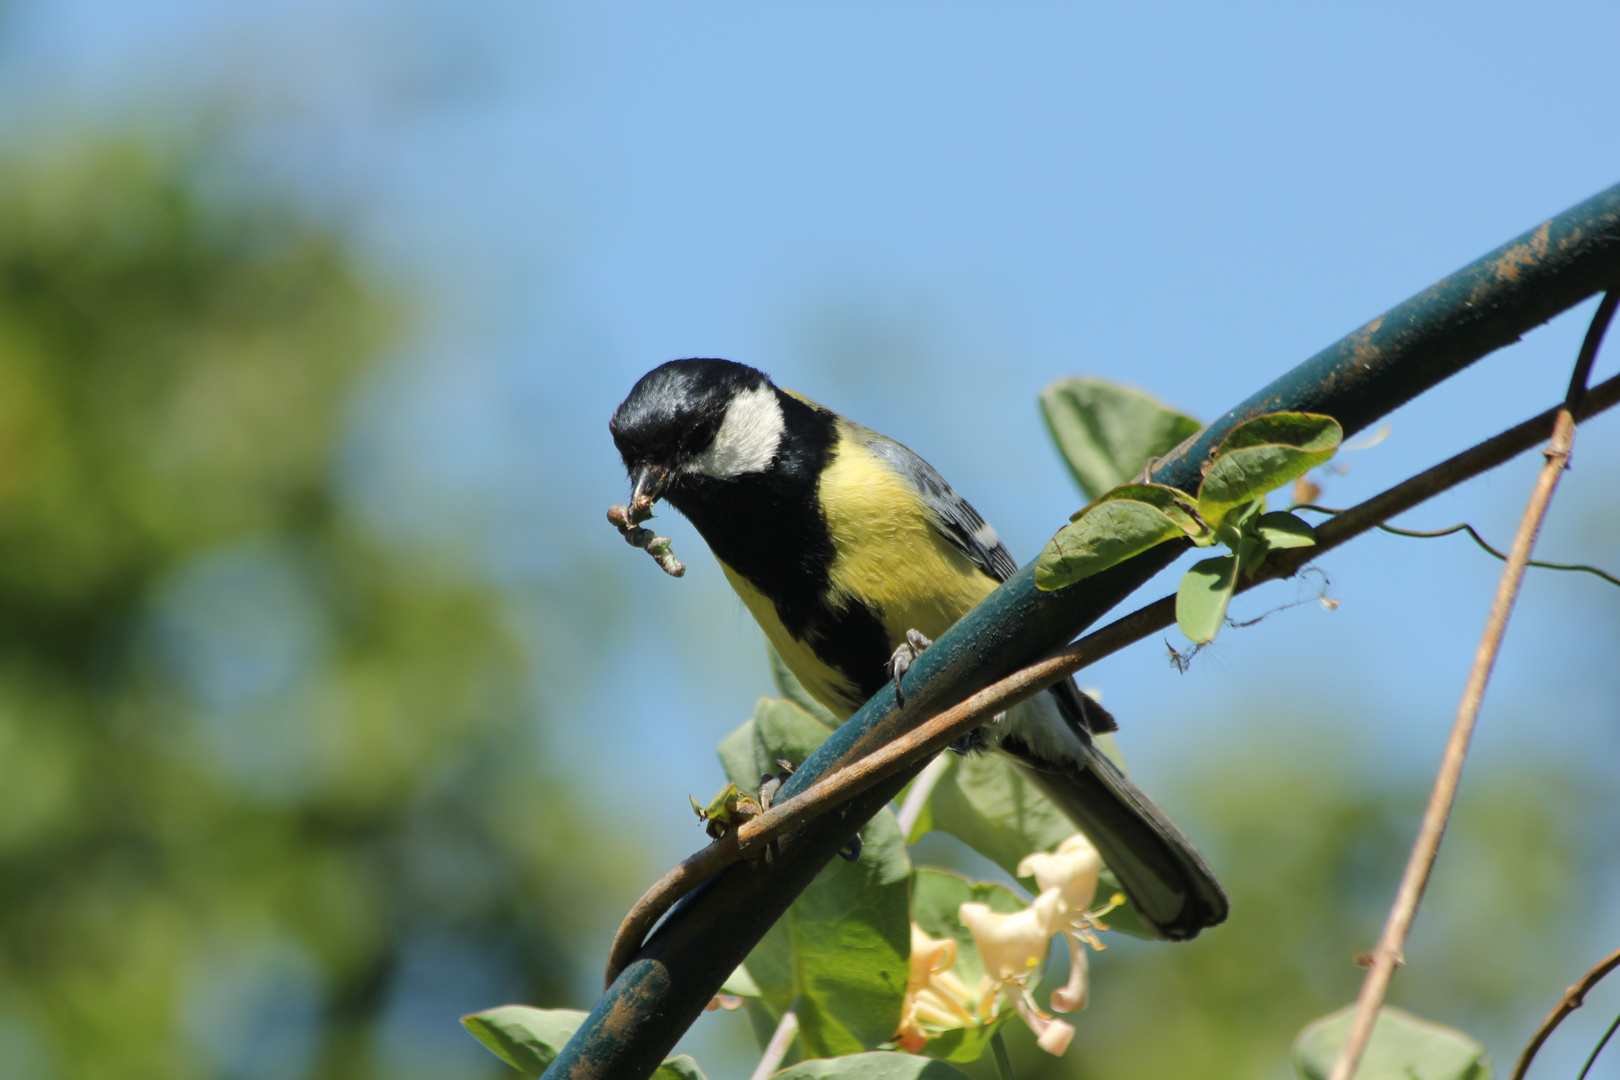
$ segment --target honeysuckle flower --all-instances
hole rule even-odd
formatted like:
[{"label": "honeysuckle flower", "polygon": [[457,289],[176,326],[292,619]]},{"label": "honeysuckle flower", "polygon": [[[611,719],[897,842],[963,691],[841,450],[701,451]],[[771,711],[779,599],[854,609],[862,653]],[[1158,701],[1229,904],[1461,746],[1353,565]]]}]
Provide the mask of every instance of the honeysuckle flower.
[{"label": "honeysuckle flower", "polygon": [[954,940],[932,938],[915,923],[911,925],[911,958],[901,1022],[894,1041],[909,1052],[920,1052],[929,1040],[951,1029],[984,1026],[997,1020],[1003,991],[1035,1034],[1039,1047],[1056,1056],[1064,1053],[1076,1029],[1037,1007],[1032,993],[1043,972],[1053,936],[1063,935],[1072,953],[1068,984],[1052,993],[1050,1002],[1053,1012],[1069,1012],[1086,1005],[1088,964],[1084,946],[1103,948],[1095,933],[1101,916],[1124,900],[1116,895],[1109,904],[1093,909],[1102,864],[1100,855],[1084,836],[1077,834],[1064,841],[1054,852],[1029,855],[1017,866],[1018,877],[1034,877],[1039,890],[1033,902],[1015,912],[997,912],[981,902],[961,903],[957,917],[971,934],[985,972],[975,994],[951,970],[958,953]]},{"label": "honeysuckle flower", "polygon": [[[1077,833],[1061,843],[1054,853],[1034,853],[1020,862],[1017,871],[1019,877],[1034,877],[1043,895],[1055,893],[1060,901],[1060,910],[1053,930],[1066,938],[1071,958],[1069,979],[1065,985],[1052,993],[1049,1006],[1056,1012],[1068,1012],[1084,1008],[1088,1000],[1088,962],[1083,943],[1099,950],[1104,947],[1095,934],[1099,912],[1091,912],[1102,864],[1099,853],[1086,837]],[[1105,911],[1119,902],[1116,898]]]},{"label": "honeysuckle flower", "polygon": [[963,903],[959,909],[959,917],[964,926],[972,933],[988,978],[998,983],[1027,982],[1032,974],[1037,974],[1044,961],[1050,937],[1055,934],[1062,901],[1055,891],[1043,892],[1029,907],[1015,913],[997,913],[983,903]]},{"label": "honeysuckle flower", "polygon": [[1085,1008],[1089,998],[1088,959],[1078,934],[1065,929],[1063,935],[1069,946],[1070,956],[1070,974],[1065,985],[1053,991],[1048,1001],[1053,1012],[1070,1012]]},{"label": "honeysuckle flower", "polygon": [[1045,889],[1028,908],[1012,913],[999,913],[980,903],[963,903],[958,916],[973,936],[986,972],[979,994],[979,1014],[991,1019],[1001,990],[1007,991],[1020,1015],[1036,1034],[1038,1046],[1052,1054],[1062,1055],[1074,1033],[1073,1027],[1041,1011],[1034,1003],[1032,989],[1043,968],[1051,937],[1063,927],[1064,907],[1059,888]]},{"label": "honeysuckle flower", "polygon": [[970,990],[950,969],[957,957],[957,943],[950,939],[934,939],[912,922],[910,968],[903,1006],[902,1019],[894,1040],[910,1053],[919,1053],[928,1039],[951,1029],[976,1026],[985,1022],[972,1010],[973,1000]]},{"label": "honeysuckle flower", "polygon": [[1102,865],[1100,855],[1086,837],[1077,833],[1062,842],[1054,852],[1032,854],[1024,858],[1017,867],[1017,877],[1034,877],[1041,892],[1057,888],[1065,910],[1082,912],[1088,910],[1094,898]]}]

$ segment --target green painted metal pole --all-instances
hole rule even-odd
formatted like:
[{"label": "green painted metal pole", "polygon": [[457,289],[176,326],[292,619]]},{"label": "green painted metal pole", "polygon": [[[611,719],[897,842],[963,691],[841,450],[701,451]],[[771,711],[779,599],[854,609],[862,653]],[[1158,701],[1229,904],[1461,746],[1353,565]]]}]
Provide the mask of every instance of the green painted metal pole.
[{"label": "green painted metal pole", "polygon": [[[1408,300],[1304,363],[1236,407],[1155,468],[1154,480],[1190,490],[1197,486],[1200,465],[1229,428],[1250,417],[1279,410],[1314,411],[1334,416],[1349,434],[1594,293],[1620,285],[1620,188],[1619,184],[1552,219]],[[679,903],[605,995],[544,1076],[549,1080],[634,1080],[651,1074],[737,965],[832,856],[909,781],[913,770],[869,790],[786,839],[770,864],[736,864]],[[1179,555],[1184,546],[1168,544],[1067,589],[1045,594],[1034,587],[1032,566],[1027,566],[923,653],[907,676],[907,707],[901,716],[888,686],[839,729],[791,778],[779,798],[794,794],[832,769],[1073,638]]]}]

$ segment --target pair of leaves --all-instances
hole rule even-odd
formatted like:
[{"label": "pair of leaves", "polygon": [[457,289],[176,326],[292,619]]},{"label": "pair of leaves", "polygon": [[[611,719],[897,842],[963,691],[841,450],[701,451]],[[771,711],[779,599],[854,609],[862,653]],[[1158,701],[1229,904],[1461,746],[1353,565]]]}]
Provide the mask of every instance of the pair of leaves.
[{"label": "pair of leaves", "polygon": [[[1358,1080],[1490,1080],[1491,1070],[1483,1045],[1460,1031],[1413,1016],[1402,1010],[1388,1006],[1381,1008],[1357,1074]],[[1354,1005],[1309,1024],[1297,1038],[1294,1049],[1294,1066],[1303,1080],[1326,1080],[1350,1030],[1355,1011]]]},{"label": "pair of leaves", "polygon": [[1204,475],[1198,494],[1199,510],[1210,529],[1218,529],[1225,514],[1257,500],[1325,463],[1335,454],[1343,438],[1343,428],[1330,417],[1312,413],[1280,412],[1256,417],[1235,427],[1221,443]]},{"label": "pair of leaves", "polygon": [[1178,587],[1176,609],[1178,627],[1189,640],[1201,645],[1213,639],[1223,624],[1229,604],[1243,575],[1259,567],[1274,550],[1312,546],[1315,542],[1314,532],[1308,524],[1293,514],[1283,511],[1263,513],[1263,501],[1257,500],[1226,516],[1221,530],[1233,549],[1233,554],[1198,561],[1184,575]]},{"label": "pair of leaves", "polygon": [[[536,1078],[542,1075],[587,1017],[585,1012],[574,1010],[546,1010],[517,1005],[510,1005],[487,1010],[464,1017],[462,1022],[469,1032],[499,1057],[527,1077]],[[653,1075],[653,1080],[706,1080],[691,1056],[682,1055],[664,1061]]]},{"label": "pair of leaves", "polygon": [[1089,378],[1071,378],[1051,384],[1041,393],[1040,402],[1044,419],[1076,481],[1088,500],[1096,500],[1107,492],[1139,477],[1148,461],[1162,457],[1202,429],[1198,421],[1137,390]]},{"label": "pair of leaves", "polygon": [[1165,455],[1198,432],[1202,424],[1140,391],[1090,378],[1071,378],[1049,385],[1040,396],[1042,414],[1064,460],[1091,505],[1075,515],[1045,548],[1036,566],[1036,584],[1048,592],[1090,576],[1165,541],[1200,531],[1191,499],[1175,489],[1141,482],[1147,463]]},{"label": "pair of leaves", "polygon": [[1188,639],[1199,645],[1213,640],[1224,622],[1229,603],[1242,577],[1262,565],[1273,551],[1315,545],[1314,530],[1291,512],[1264,512],[1264,495],[1302,476],[1332,458],[1343,438],[1342,426],[1329,417],[1304,413],[1278,413],[1251,419],[1233,430],[1218,449],[1199,488],[1197,509],[1215,539],[1231,548],[1231,554],[1199,561],[1184,576],[1177,591],[1177,624]]},{"label": "pair of leaves", "polygon": [[1236,545],[1239,532],[1226,521],[1237,510],[1239,518],[1268,492],[1289,482],[1332,457],[1342,436],[1342,428],[1329,417],[1300,413],[1277,413],[1253,419],[1235,428],[1216,452],[1195,499],[1164,484],[1130,483],[1113,488],[1078,513],[1049,542],[1036,566],[1037,587],[1050,592],[1091,576],[1166,541],[1184,537],[1203,547],[1221,541]]},{"label": "pair of leaves", "polygon": [[[1189,639],[1200,644],[1212,640],[1223,622],[1229,602],[1243,574],[1260,565],[1272,550],[1313,545],[1315,536],[1307,524],[1290,513],[1263,513],[1264,494],[1288,483],[1331,458],[1343,437],[1340,425],[1329,417],[1303,413],[1277,413],[1250,419],[1233,430],[1215,452],[1195,498],[1163,484],[1127,483],[1110,489],[1077,514],[1050,540],[1036,564],[1036,587],[1048,591],[1066,587],[1168,541],[1186,538],[1199,547],[1224,542],[1232,554],[1198,562],[1182,581],[1177,600],[1178,623]],[[1130,407],[1135,414],[1149,409],[1139,400]],[[1123,468],[1123,447],[1114,458],[1117,468]],[[1162,418],[1159,429],[1180,431]],[[1092,482],[1106,470],[1089,469]],[[1102,440],[1101,428],[1090,433],[1094,442]],[[1050,421],[1054,405],[1043,397]],[[1180,416],[1145,399],[1169,416]]]},{"label": "pair of leaves", "polygon": [[[857,861],[834,860],[795,901],[749,955],[742,970],[758,991],[748,1002],[756,1030],[767,1034],[790,1008],[798,1014],[802,1052],[815,1058],[854,1054],[888,1043],[898,1026],[909,969],[909,882],[911,866],[894,814],[886,808],[862,830],[863,847]],[[745,790],[757,787],[761,776],[775,772],[777,757],[800,763],[830,734],[830,728],[791,700],[761,698],[752,717],[722,742],[719,755],[730,780]]]}]

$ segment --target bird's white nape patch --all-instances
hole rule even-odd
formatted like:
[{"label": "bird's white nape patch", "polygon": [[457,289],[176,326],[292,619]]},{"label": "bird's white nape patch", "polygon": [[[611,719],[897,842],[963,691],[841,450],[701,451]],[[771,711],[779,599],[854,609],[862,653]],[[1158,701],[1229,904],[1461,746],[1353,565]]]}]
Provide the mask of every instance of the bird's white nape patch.
[{"label": "bird's white nape patch", "polygon": [[687,469],[717,479],[725,479],[766,470],[776,456],[785,426],[784,416],[773,388],[767,385],[740,393],[733,398],[710,448],[690,464]]}]

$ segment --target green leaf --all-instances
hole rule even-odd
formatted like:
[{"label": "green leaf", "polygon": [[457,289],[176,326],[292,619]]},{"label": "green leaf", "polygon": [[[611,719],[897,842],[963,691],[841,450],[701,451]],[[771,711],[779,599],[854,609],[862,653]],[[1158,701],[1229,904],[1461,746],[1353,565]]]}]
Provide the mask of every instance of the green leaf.
[{"label": "green leaf", "polygon": [[[479,1012],[462,1018],[462,1022],[469,1032],[504,1061],[528,1077],[539,1077],[550,1065],[562,1048],[584,1022],[588,1013],[575,1010],[544,1010],[525,1006],[509,1005]],[[654,1080],[706,1080],[693,1058],[683,1055],[664,1061],[653,1075]]]},{"label": "green leaf", "polygon": [[1042,412],[1052,436],[1086,498],[1095,500],[1108,490],[1137,478],[1150,459],[1161,457],[1202,428],[1197,421],[1166,406],[1138,390],[1089,378],[1071,378],[1051,384],[1040,396]]},{"label": "green leaf", "polygon": [[1200,644],[1213,640],[1220,628],[1237,582],[1238,558],[1229,555],[1199,561],[1184,575],[1178,588],[1176,607],[1177,622],[1183,634],[1192,642]]},{"label": "green leaf", "polygon": [[1261,497],[1226,511],[1222,520],[1212,531],[1213,541],[1228,546],[1236,553],[1240,553],[1245,542],[1254,548],[1258,548],[1257,521],[1265,513],[1265,498]]},{"label": "green leaf", "polygon": [[774,1080],[967,1080],[967,1074],[941,1061],[898,1052],[871,1052],[830,1059],[805,1061],[775,1075]]},{"label": "green leaf", "polygon": [[1256,525],[1256,531],[1266,547],[1273,550],[1314,546],[1316,542],[1313,528],[1298,516],[1286,511],[1278,511],[1260,515]]},{"label": "green leaf", "polygon": [[744,723],[719,744],[719,757],[729,780],[745,791],[758,791],[762,775],[776,775],[779,770],[775,759],[784,758],[796,765],[802,763],[832,731],[794,702],[778,698],[763,697],[757,700],[754,717]]},{"label": "green leaf", "polygon": [[653,1074],[652,1080],[707,1080],[693,1058],[687,1054],[665,1060]]},{"label": "green leaf", "polygon": [[1010,875],[1015,875],[1018,863],[1029,854],[1052,849],[1077,831],[1073,823],[1004,757],[994,754],[972,754],[964,756],[952,755],[929,800],[927,816],[931,828],[957,837],[978,853],[996,863]]},{"label": "green leaf", "polygon": [[[1416,1017],[1395,1007],[1382,1007],[1357,1074],[1357,1080],[1489,1080],[1491,1069],[1484,1047],[1465,1033]],[[1352,1025],[1355,1005],[1307,1024],[1298,1037],[1294,1047],[1294,1066],[1303,1080],[1326,1080]]]},{"label": "green leaf", "polygon": [[840,724],[829,710],[813,698],[787,666],[776,649],[767,642],[768,657],[773,681],[782,697],[794,703],[830,730],[836,729]]},{"label": "green leaf", "polygon": [[[759,990],[761,1003],[774,1022],[791,1007],[800,1015],[800,1042],[806,1054],[828,1056],[857,1053],[889,1041],[898,1027],[909,966],[909,859],[893,812],[886,808],[862,830],[863,850],[855,862],[833,859],[753,950],[743,965]],[[722,758],[733,779],[752,771],[754,784],[778,756],[801,762],[829,732],[791,702],[762,698],[754,718],[722,743]]]},{"label": "green leaf", "polygon": [[1262,415],[1244,422],[1228,433],[1214,454],[1216,458],[1238,450],[1275,445],[1286,446],[1308,453],[1329,453],[1337,450],[1343,439],[1342,427],[1332,417],[1321,414],[1285,411]]},{"label": "green leaf", "polygon": [[726,981],[719,992],[746,998],[757,998],[761,996],[760,990],[748,973],[745,967],[739,966]]},{"label": "green leaf", "polygon": [[1095,574],[1166,541],[1189,536],[1201,541],[1207,534],[1183,493],[1163,485],[1130,484],[1114,489],[1082,510],[1047,543],[1036,564],[1036,585],[1043,591],[1053,591]]},{"label": "green leaf", "polygon": [[[965,756],[951,755],[918,823],[914,838],[926,831],[941,831],[953,836],[1012,875],[1016,876],[1018,864],[1029,854],[1053,849],[1078,829],[1007,757],[991,754],[974,754]],[[1117,909],[1105,920],[1110,929],[1149,939],[1157,939],[1128,905]],[[1112,874],[1105,870],[1099,888],[1098,897],[1106,898],[1121,890]]]},{"label": "green leaf", "polygon": [[539,1077],[585,1020],[587,1013],[575,1010],[545,1010],[519,1005],[508,1005],[483,1011],[463,1017],[462,1023],[472,1035],[504,1061],[529,1077]]},{"label": "green leaf", "polygon": [[1208,468],[1198,494],[1199,511],[1206,524],[1213,530],[1232,508],[1253,501],[1290,482],[1331,458],[1342,440],[1342,428],[1332,418],[1315,414],[1283,412],[1257,417],[1238,426],[1222,442]]}]

